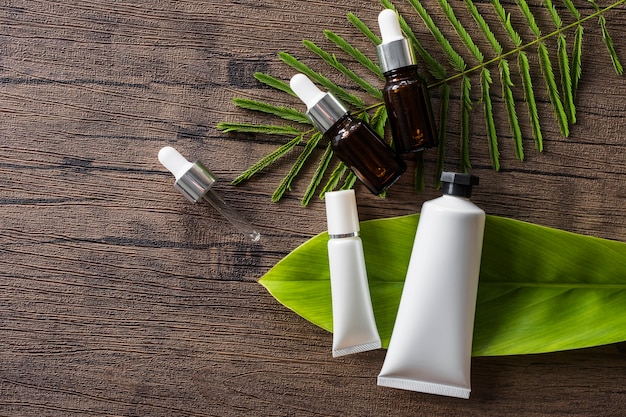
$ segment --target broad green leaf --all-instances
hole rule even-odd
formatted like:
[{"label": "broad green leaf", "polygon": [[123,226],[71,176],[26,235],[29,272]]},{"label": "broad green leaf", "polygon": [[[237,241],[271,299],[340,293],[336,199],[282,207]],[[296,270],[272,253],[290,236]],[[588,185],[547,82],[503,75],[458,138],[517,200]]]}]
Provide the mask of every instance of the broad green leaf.
[{"label": "broad green leaf", "polygon": [[[626,244],[567,232],[495,216],[487,216],[474,333],[473,356],[529,354],[580,348],[626,341]],[[419,215],[401,217],[362,222],[361,229],[373,306],[384,347],[388,345],[400,298]],[[327,233],[322,233],[303,244],[282,260],[261,279],[260,283],[283,304],[306,319],[328,331],[332,331],[331,295],[327,259]]]}]

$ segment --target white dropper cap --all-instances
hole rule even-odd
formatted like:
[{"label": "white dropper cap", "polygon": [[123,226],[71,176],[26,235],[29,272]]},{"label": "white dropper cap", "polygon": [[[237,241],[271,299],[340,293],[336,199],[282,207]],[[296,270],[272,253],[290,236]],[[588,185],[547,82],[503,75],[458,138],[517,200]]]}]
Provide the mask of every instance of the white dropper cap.
[{"label": "white dropper cap", "polygon": [[326,203],[326,207],[328,230],[328,234],[332,237],[351,235],[356,235],[360,229],[355,194],[354,190],[339,190],[341,191],[326,192],[324,198]]},{"label": "white dropper cap", "polygon": [[177,181],[194,165],[190,162],[183,156],[174,148],[170,146],[166,146],[161,149],[158,154],[158,158],[161,164],[171,172],[175,177]]},{"label": "white dropper cap", "polygon": [[305,74],[295,74],[290,81],[290,86],[293,91],[307,106],[307,116],[319,131],[324,133],[328,130],[349,111],[330,93],[321,91]]},{"label": "white dropper cap", "polygon": [[397,69],[415,65],[415,60],[409,42],[404,36],[401,29],[398,17],[395,11],[391,9],[385,9],[379,15],[378,20],[382,39],[382,43],[376,47],[383,73]]},{"label": "white dropper cap", "polygon": [[308,110],[316,105],[326,94],[322,91],[304,74],[298,73],[293,76],[290,81],[290,86],[293,91],[298,97],[302,101],[306,104]]},{"label": "white dropper cap", "polygon": [[396,40],[404,39],[404,37],[395,11],[391,9],[385,9],[379,14],[378,19],[382,40],[382,43],[389,43]]}]

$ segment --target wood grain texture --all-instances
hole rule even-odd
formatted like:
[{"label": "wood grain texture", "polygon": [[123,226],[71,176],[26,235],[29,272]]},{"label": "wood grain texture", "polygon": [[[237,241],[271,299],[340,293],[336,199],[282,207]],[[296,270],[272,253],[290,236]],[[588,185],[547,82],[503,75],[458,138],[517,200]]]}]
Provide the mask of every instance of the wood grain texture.
[{"label": "wood grain texture", "polygon": [[[286,50],[326,74],[330,71],[299,44],[304,37],[328,47],[321,30],[330,28],[376,58],[368,42],[346,23],[345,14],[351,10],[373,25],[380,8],[378,2],[361,0],[348,2],[257,0],[227,1],[79,1],[7,0],[0,2],[0,258],[0,416],[124,415],[129,416],[377,416],[626,415],[626,352],[618,345],[543,355],[473,359],[471,400],[465,401],[377,387],[375,378],[384,359],[384,350],[336,360],[330,357],[331,336],[279,305],[256,281],[291,250],[325,228],[324,205],[318,199],[304,209],[299,200],[309,180],[298,179],[281,203],[271,204],[270,196],[298,152],[243,185],[232,187],[229,180],[279,144],[283,138],[219,133],[214,127],[221,121],[248,122],[264,118],[235,108],[230,100],[237,95],[296,105],[296,101],[263,87],[250,76],[259,69],[288,80],[291,71],[276,59],[276,52]],[[482,178],[474,199],[486,212],[625,242],[624,202],[626,197],[626,80],[614,74],[595,21],[585,25],[584,71],[577,98],[579,122],[568,139],[560,136],[540,80],[536,88],[546,140],[544,153],[535,152],[523,107],[519,114],[525,136],[526,161],[516,161],[508,131],[501,131],[502,172],[491,171],[479,104],[472,116],[471,155],[475,173]],[[172,188],[172,180],[155,159],[159,149],[168,143],[206,163],[221,180],[216,188],[264,233],[259,245],[249,245],[210,208],[190,204]],[[361,220],[415,213],[424,201],[439,194],[428,180],[425,193],[414,195],[410,175],[405,175],[382,200],[357,187]],[[626,60],[626,11],[622,6],[606,17],[621,59]],[[458,93],[452,92],[447,168],[458,164]],[[430,50],[439,50],[406,3],[397,2]],[[498,121],[506,118],[501,102],[493,101]],[[426,154],[426,172],[434,171],[434,153]],[[550,25],[550,19],[533,3],[541,24]],[[432,0],[425,1],[438,21],[443,21]],[[481,96],[475,85],[472,98]]]}]

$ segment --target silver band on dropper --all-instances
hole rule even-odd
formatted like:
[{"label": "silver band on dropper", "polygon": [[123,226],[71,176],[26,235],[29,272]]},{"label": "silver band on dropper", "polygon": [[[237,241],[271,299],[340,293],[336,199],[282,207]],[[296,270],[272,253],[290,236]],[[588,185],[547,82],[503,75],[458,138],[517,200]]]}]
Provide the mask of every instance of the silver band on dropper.
[{"label": "silver band on dropper", "polygon": [[415,65],[415,61],[413,53],[409,43],[407,39],[398,39],[390,42],[381,44],[377,46],[377,51],[381,68],[383,73],[397,69],[410,66]]},{"label": "silver band on dropper", "polygon": [[323,133],[327,131],[340,119],[346,114],[348,113],[348,109],[330,93],[326,93],[319,101],[306,112],[306,114],[311,121],[318,130]]},{"label": "silver band on dropper", "polygon": [[195,162],[188,171],[185,172],[175,183],[175,188],[181,192],[187,199],[194,203],[199,202],[212,186],[216,180],[215,176],[205,167],[199,162]]}]

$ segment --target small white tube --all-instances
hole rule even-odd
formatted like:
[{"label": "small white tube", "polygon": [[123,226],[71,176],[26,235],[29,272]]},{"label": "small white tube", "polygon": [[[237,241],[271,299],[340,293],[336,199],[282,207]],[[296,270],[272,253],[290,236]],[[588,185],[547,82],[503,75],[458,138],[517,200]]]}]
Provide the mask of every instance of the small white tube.
[{"label": "small white tube", "polygon": [[358,233],[360,229],[354,190],[344,190],[325,193],[329,239],[328,243],[333,319],[333,339],[332,356],[336,357],[381,348],[381,342],[377,328],[373,311],[368,283],[362,243]]},{"label": "small white tube", "polygon": [[477,183],[477,178],[466,174],[443,173],[442,178],[442,187],[446,195],[423,204],[414,244],[400,303],[387,354],[378,379],[378,385],[435,394],[466,398],[470,395],[470,374],[473,328],[485,219],[485,212],[468,200],[472,185]]}]

